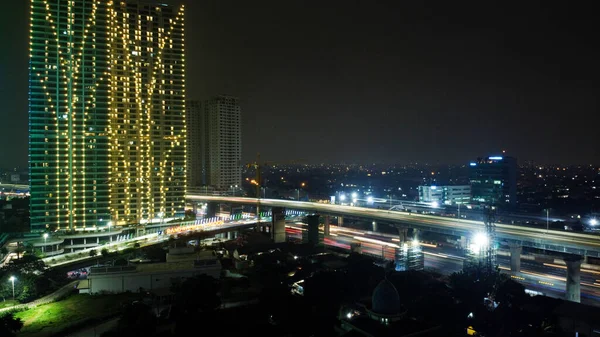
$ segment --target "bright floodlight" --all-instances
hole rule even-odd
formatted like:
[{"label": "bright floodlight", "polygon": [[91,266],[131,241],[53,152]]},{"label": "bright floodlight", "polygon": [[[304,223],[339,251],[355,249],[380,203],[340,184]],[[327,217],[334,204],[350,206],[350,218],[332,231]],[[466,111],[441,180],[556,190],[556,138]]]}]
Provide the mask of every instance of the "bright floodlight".
[{"label": "bright floodlight", "polygon": [[343,194],[340,195],[340,200],[343,201],[346,199],[346,196]]},{"label": "bright floodlight", "polygon": [[434,208],[438,208],[439,207],[439,203],[437,201],[433,201],[435,202],[432,202],[431,206]]},{"label": "bright floodlight", "polygon": [[487,235],[484,233],[478,233],[474,235],[473,241],[477,246],[484,247],[488,245],[489,241]]},{"label": "bright floodlight", "polygon": [[358,193],[354,192],[352,194],[352,199],[357,199],[357,194]]},{"label": "bright floodlight", "polygon": [[590,220],[590,225],[595,226],[599,223],[598,222],[597,219],[594,218]]},{"label": "bright floodlight", "polygon": [[43,236],[44,239],[47,239],[48,237],[48,233],[44,233]]},{"label": "bright floodlight", "polygon": [[371,196],[370,195],[367,199],[368,204],[369,203],[373,203],[374,201],[373,197]]},{"label": "bright floodlight", "polygon": [[13,282],[17,279],[13,276],[12,276],[8,279]]}]

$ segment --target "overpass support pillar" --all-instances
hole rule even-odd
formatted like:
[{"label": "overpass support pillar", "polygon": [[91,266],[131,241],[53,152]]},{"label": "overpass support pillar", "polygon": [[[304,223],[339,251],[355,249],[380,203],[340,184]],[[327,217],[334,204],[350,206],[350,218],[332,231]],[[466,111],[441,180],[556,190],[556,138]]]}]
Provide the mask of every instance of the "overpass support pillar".
[{"label": "overpass support pillar", "polygon": [[417,240],[418,242],[420,234],[420,233],[419,229],[415,228],[412,229],[413,235],[413,240]]},{"label": "overpass support pillar", "polygon": [[583,258],[580,256],[572,256],[564,259],[567,267],[566,295],[566,300],[575,302],[580,303],[580,276],[581,272],[580,269]]},{"label": "overpass support pillar", "polygon": [[324,236],[326,236],[326,237],[330,235],[330,216],[328,215],[327,214],[324,218]]},{"label": "overpass support pillar", "polygon": [[303,233],[303,241],[312,245],[316,245],[320,243],[319,236],[319,214],[311,214],[306,217],[308,229],[307,231]]},{"label": "overpass support pillar", "polygon": [[274,242],[277,243],[285,242],[286,238],[285,227],[285,208],[279,207],[273,207],[272,212],[272,217],[271,236]]},{"label": "overpass support pillar", "polygon": [[517,243],[511,242],[509,243],[510,253],[510,268],[512,272],[520,272],[521,258],[522,246]]},{"label": "overpass support pillar", "polygon": [[343,227],[343,221],[344,223],[343,219],[344,220],[342,216],[338,216],[337,218],[338,222],[337,220],[337,224],[339,227]]},{"label": "overpass support pillar", "polygon": [[465,250],[469,248],[468,245],[468,240],[466,236],[461,236],[459,241],[459,245],[461,249],[465,249]]},{"label": "overpass support pillar", "polygon": [[398,227],[399,237],[399,242],[402,243],[408,241],[408,228],[400,227]]},{"label": "overpass support pillar", "polygon": [[377,232],[378,228],[377,223],[378,222],[374,221],[372,223],[372,232]]},{"label": "overpass support pillar", "polygon": [[205,218],[211,218],[216,216],[216,214],[218,207],[219,207],[217,203],[212,202],[208,202],[207,205]]}]

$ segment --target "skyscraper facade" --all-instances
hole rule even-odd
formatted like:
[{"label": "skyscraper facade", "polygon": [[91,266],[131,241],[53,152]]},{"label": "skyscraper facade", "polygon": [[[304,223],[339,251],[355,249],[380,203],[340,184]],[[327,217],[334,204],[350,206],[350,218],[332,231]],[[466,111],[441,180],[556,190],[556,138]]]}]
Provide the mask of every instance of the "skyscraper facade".
[{"label": "skyscraper facade", "polygon": [[183,211],[185,190],[185,145],[184,8],[133,1],[118,2],[93,0],[31,0],[29,86],[31,205],[32,232],[53,229],[70,230],[91,229],[105,226],[137,222],[159,216],[173,216]]},{"label": "skyscraper facade", "polygon": [[501,207],[510,207],[516,205],[517,175],[517,161],[514,157],[490,156],[485,158],[480,158],[470,163],[470,175],[472,202],[489,205],[495,205]]},{"label": "skyscraper facade", "polygon": [[207,184],[219,190],[228,190],[241,186],[241,175],[242,171],[241,154],[242,143],[241,138],[241,111],[238,98],[233,96],[219,95],[206,100],[203,107],[206,120],[206,170]]},{"label": "skyscraper facade", "polygon": [[206,116],[202,108],[201,101],[191,100],[186,101],[186,115],[187,137],[187,175],[188,187],[192,188],[206,185],[205,173],[206,169],[206,143],[205,139],[206,133]]}]

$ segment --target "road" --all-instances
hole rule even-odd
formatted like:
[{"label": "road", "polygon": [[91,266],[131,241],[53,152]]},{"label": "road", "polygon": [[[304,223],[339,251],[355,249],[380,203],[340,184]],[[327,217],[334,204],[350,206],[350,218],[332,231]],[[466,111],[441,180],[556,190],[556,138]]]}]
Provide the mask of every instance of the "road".
[{"label": "road", "polygon": [[[522,284],[528,289],[556,298],[564,298],[566,286],[566,267],[560,264],[543,262],[522,258],[521,263],[521,272],[516,273],[510,272],[510,256],[498,255],[497,259],[500,269]],[[330,226],[331,236],[325,239],[325,244],[349,250],[351,244],[360,242],[362,253],[390,260],[394,259],[395,249],[399,241],[397,237],[390,234],[378,233],[345,227]],[[448,245],[441,246],[428,242],[419,242],[424,255],[424,264],[426,269],[439,272],[446,275],[463,270],[465,258],[465,252]],[[590,305],[600,306],[600,271],[591,269],[581,268],[581,302]],[[286,225],[286,231],[288,238],[300,240],[304,229],[300,224]]]},{"label": "road", "polygon": [[[386,221],[418,227],[433,231],[437,231],[470,237],[473,234],[484,230],[483,223],[479,221],[467,220],[430,215],[361,207],[338,205],[310,202],[273,199],[260,199],[261,206],[270,207],[280,207],[317,212],[321,213],[364,218],[379,221]],[[564,252],[565,247],[569,249],[569,253],[591,256],[600,256],[600,236],[594,234],[552,230],[530,227],[496,223],[496,235],[498,239],[503,239],[519,241],[525,246],[554,250]],[[257,198],[217,196],[211,196],[196,194],[187,194],[186,199],[207,202],[227,202],[231,203],[255,205],[257,202]]]}]

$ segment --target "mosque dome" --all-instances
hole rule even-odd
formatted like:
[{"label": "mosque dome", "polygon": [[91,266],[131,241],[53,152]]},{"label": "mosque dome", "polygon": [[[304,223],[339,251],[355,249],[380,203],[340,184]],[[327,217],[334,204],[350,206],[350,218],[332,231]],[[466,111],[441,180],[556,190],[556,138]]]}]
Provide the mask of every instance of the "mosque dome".
[{"label": "mosque dome", "polygon": [[383,315],[396,315],[400,313],[401,309],[401,305],[399,295],[397,290],[393,284],[389,280],[385,279],[380,282],[378,286],[374,289],[372,297],[372,306],[371,311],[376,314]]}]

